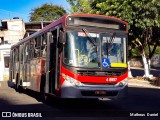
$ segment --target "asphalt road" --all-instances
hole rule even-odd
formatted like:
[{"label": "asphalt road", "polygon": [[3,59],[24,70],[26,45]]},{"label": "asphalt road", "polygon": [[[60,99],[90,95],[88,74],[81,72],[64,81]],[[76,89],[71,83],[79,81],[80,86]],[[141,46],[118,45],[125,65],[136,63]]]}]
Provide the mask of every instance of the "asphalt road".
[{"label": "asphalt road", "polygon": [[[52,97],[49,97],[48,103],[44,104],[44,103],[38,101],[38,95],[33,92],[29,91],[27,91],[23,93],[17,93],[13,88],[9,88],[6,83],[7,82],[3,82],[1,85],[0,90],[0,112],[10,112],[15,116],[11,118],[17,120],[16,114],[12,113],[40,113],[42,117],[41,119],[50,119],[54,118],[64,120],[62,119],[75,120],[84,119],[86,118],[91,120],[91,119],[95,120],[96,119],[100,120],[110,118],[115,119],[134,118],[138,118],[129,115],[133,113],[134,115],[141,114],[145,114],[145,115],[153,113],[159,113],[158,117],[147,117],[150,119],[156,119],[160,118],[160,89],[148,88],[143,87],[143,88],[131,86],[129,86],[128,96],[126,99],[110,100],[88,101],[90,100],[71,100],[67,101],[63,100],[59,100]],[[1,119],[7,119],[5,118],[0,118]],[[32,119],[34,118],[29,118]]]}]

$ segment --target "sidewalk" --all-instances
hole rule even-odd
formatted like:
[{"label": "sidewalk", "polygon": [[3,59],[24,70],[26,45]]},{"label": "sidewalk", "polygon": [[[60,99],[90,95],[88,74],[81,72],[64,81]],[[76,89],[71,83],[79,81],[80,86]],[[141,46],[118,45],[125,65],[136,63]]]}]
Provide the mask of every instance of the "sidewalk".
[{"label": "sidewalk", "polygon": [[0,81],[0,88],[5,88],[7,85],[8,87],[8,85],[7,81]]},{"label": "sidewalk", "polygon": [[146,80],[141,80],[134,78],[129,78],[128,81],[128,86],[133,86],[140,87],[151,88],[160,89],[160,86],[158,86],[151,84],[152,83]]}]

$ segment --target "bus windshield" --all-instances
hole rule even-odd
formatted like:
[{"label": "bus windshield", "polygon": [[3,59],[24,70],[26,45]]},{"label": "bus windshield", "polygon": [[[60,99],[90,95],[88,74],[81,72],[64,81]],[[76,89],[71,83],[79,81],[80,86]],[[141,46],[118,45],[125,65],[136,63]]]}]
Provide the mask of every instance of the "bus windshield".
[{"label": "bus windshield", "polygon": [[[113,34],[103,33],[86,33],[88,34],[87,36],[85,32],[69,31],[66,34],[66,43],[64,49],[64,54],[63,59],[65,64],[72,66],[78,67],[93,68],[98,68],[102,67],[100,66],[102,61],[101,59],[105,58],[110,59],[110,62],[124,63],[126,58],[125,56],[126,52],[126,42],[123,42],[126,40],[124,36],[123,37],[117,36],[117,35],[113,37]],[[112,36],[112,41],[110,41],[110,40]],[[92,43],[91,41],[90,39],[92,39]],[[89,38],[88,36],[89,34]]]},{"label": "bus windshield", "polygon": [[126,37],[121,35],[115,35],[103,33],[102,35],[101,33],[102,47],[102,56],[103,58],[107,58],[109,59],[111,63],[126,63]]}]

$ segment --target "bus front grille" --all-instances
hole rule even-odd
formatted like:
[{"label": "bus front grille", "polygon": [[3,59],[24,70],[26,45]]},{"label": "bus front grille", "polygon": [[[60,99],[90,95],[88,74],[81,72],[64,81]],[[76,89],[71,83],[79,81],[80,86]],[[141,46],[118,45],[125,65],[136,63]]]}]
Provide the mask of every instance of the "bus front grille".
[{"label": "bus front grille", "polygon": [[119,76],[123,74],[122,72],[109,71],[105,72],[89,71],[79,71],[81,70],[77,71],[78,74],[84,76]]}]

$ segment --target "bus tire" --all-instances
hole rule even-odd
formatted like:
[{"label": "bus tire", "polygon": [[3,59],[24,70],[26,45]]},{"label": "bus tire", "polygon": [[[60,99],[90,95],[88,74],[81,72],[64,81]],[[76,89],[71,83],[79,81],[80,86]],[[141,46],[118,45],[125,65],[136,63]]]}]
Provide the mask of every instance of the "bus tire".
[{"label": "bus tire", "polygon": [[45,93],[45,82],[46,80],[45,75],[42,75],[41,77],[40,90],[40,101],[45,102],[46,102],[47,97]]}]

